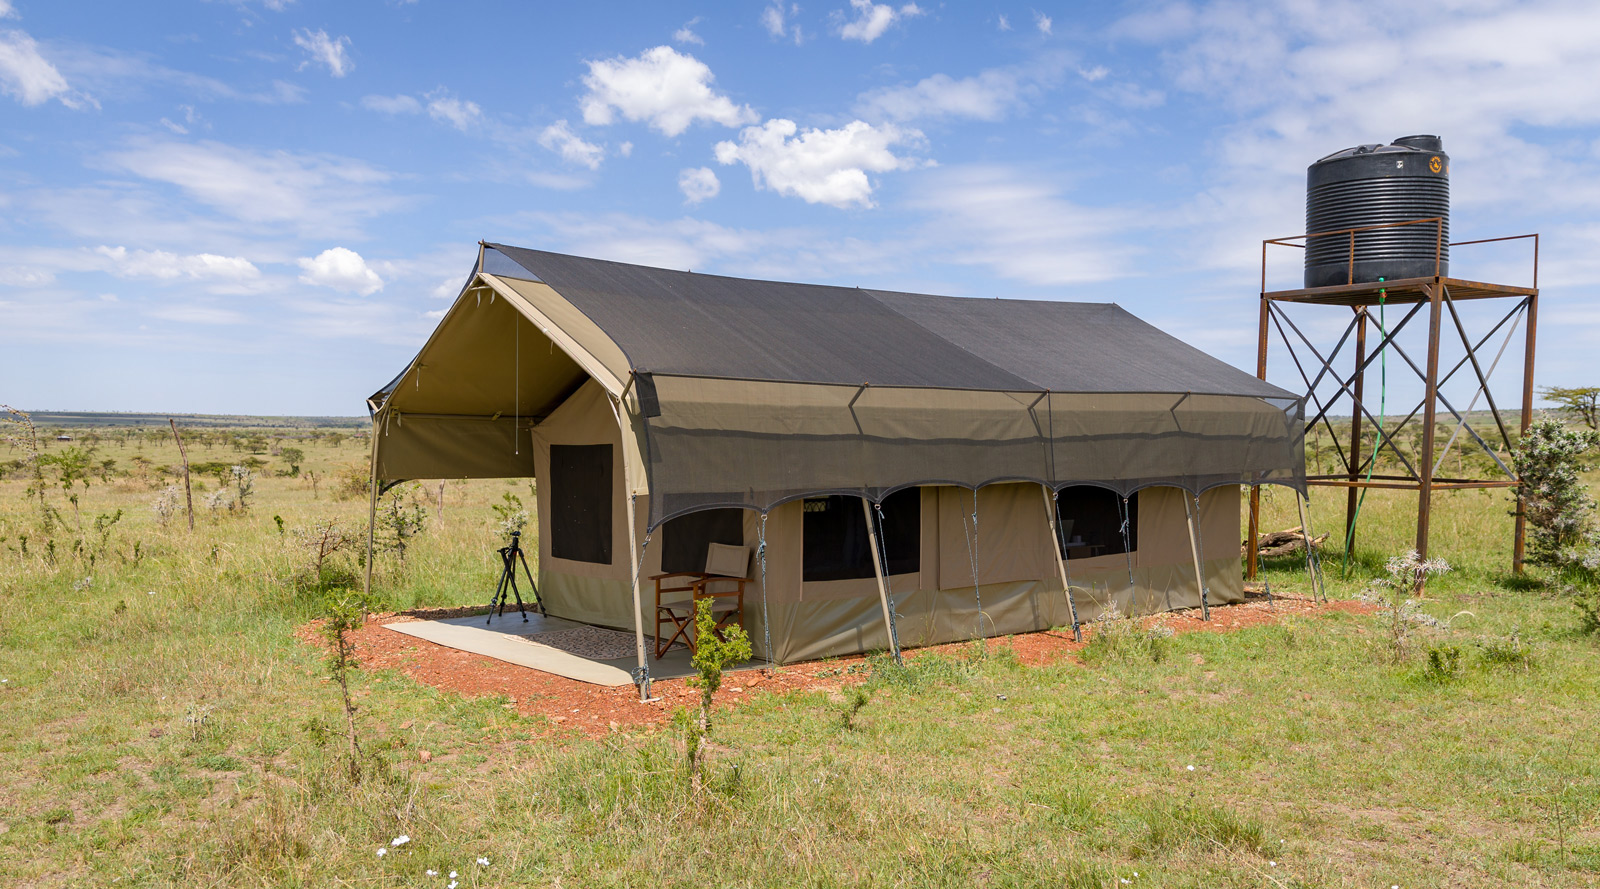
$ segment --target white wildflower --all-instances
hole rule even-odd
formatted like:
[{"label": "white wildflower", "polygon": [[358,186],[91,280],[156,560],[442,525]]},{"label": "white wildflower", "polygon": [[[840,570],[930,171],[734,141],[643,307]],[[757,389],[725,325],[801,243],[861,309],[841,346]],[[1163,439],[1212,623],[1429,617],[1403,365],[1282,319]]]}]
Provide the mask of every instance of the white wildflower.
[{"label": "white wildflower", "polygon": [[485,857],[478,857],[477,860],[477,864],[481,866],[490,866],[490,861]]},{"label": "white wildflower", "polygon": [[1195,771],[1195,766],[1191,764],[1186,767],[1188,772],[1189,771],[1191,772]]},{"label": "white wildflower", "polygon": [[391,841],[390,846],[394,847],[398,847],[410,842],[410,836],[402,834]]},{"label": "white wildflower", "polygon": [[388,847],[379,847],[376,852],[377,856],[381,858],[388,853]]}]

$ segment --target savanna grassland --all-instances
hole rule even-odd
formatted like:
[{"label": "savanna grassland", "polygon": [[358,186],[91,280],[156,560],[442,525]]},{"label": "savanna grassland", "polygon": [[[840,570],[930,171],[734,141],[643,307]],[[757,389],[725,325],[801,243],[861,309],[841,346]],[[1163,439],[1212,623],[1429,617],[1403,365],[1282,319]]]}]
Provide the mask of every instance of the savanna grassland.
[{"label": "savanna grassland", "polygon": [[[293,638],[295,629],[325,613],[327,596],[359,582],[358,545],[338,548],[313,572],[311,531],[364,533],[366,440],[351,428],[195,429],[185,434],[196,479],[194,531],[168,491],[179,456],[168,433],[73,428],[74,442],[49,442],[42,497],[24,469],[11,465],[0,486],[0,884],[8,886],[678,886],[1600,886],[1600,642],[1583,632],[1570,595],[1509,573],[1511,524],[1505,492],[1442,495],[1434,517],[1434,552],[1455,567],[1429,583],[1420,621],[1330,611],[1230,633],[1150,634],[1133,625],[1103,629],[1082,656],[1044,667],[1024,666],[1000,641],[860,668],[865,704],[830,692],[759,693],[718,715],[704,788],[692,795],[675,729],[626,729],[594,741],[505,707],[503,698],[462,699],[386,671],[351,674],[364,753],[361,782],[348,780],[340,696],[321,651]],[[423,523],[401,556],[390,546],[376,560],[374,611],[483,603],[495,579],[496,506],[535,496],[527,481],[473,481],[400,487],[398,509]],[[1376,491],[1366,499],[1355,561],[1346,568],[1331,545],[1324,564],[1330,597],[1356,597],[1411,540],[1414,498]],[[1265,565],[1274,592],[1306,595],[1305,563],[1292,557]],[[1264,529],[1297,525],[1289,494],[1268,491]],[[1318,488],[1314,516],[1324,530],[1337,524],[1344,494]],[[252,462],[244,508],[232,467]],[[25,456],[0,446],[0,465]]]}]

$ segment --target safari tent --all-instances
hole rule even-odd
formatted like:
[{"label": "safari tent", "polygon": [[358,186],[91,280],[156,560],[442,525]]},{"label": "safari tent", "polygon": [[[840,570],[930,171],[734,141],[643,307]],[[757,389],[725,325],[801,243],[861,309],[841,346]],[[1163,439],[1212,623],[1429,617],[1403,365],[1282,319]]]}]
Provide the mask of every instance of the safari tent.
[{"label": "safari tent", "polygon": [[1071,625],[1116,609],[1127,615],[1241,600],[1240,487],[1272,483],[1304,490],[1303,402],[1160,331],[1113,304],[966,298],[733,278],[639,266],[485,243],[466,285],[411,364],[371,399],[374,479],[529,477],[537,482],[537,581],[549,614],[637,634],[640,684],[648,683],[655,618],[648,578],[661,572],[701,570],[710,542],[749,548],[745,624],[758,658],[784,662]]}]

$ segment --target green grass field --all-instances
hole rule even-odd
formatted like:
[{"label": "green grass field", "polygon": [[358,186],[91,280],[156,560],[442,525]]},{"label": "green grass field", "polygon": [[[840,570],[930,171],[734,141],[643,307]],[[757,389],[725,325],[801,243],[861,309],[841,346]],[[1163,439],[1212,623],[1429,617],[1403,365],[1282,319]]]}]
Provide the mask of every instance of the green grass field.
[{"label": "green grass field", "polygon": [[[866,682],[872,698],[846,727],[837,694],[761,694],[720,716],[705,792],[690,796],[678,734],[667,728],[586,740],[486,699],[455,698],[390,672],[356,674],[370,778],[354,788],[342,778],[339,701],[317,651],[290,636],[323,606],[292,580],[308,560],[294,532],[333,520],[354,533],[365,527],[364,440],[308,439],[309,429],[265,429],[249,512],[204,506],[221,483],[206,475],[192,535],[179,512],[163,527],[151,508],[178,456],[170,441],[97,433],[89,486],[47,493],[68,526],[45,538],[15,470],[0,483],[0,884],[7,886],[438,886],[547,886],[749,886],[1392,887],[1600,885],[1600,641],[1583,635],[1570,601],[1509,573],[1511,520],[1505,492],[1441,495],[1434,519],[1434,552],[1458,567],[1430,584],[1424,610],[1449,624],[1415,629],[1408,656],[1391,662],[1384,619],[1336,613],[1225,634],[1189,633],[1153,646],[1101,646],[1084,662],[1029,668],[993,642],[874,668]],[[479,604],[494,581],[495,504],[510,492],[532,505],[528,482],[473,481],[418,489],[430,515],[402,568],[391,555],[377,564],[378,608]],[[1413,535],[1414,499],[1376,491],[1366,500],[1357,557],[1346,577],[1335,552],[1325,558],[1329,595],[1352,598]],[[1267,564],[1274,591],[1307,592],[1303,561]],[[233,463],[246,458],[222,438],[203,445],[196,430],[191,461]],[[1324,531],[1340,523],[1344,493],[1319,488],[1313,516]],[[1264,529],[1297,525],[1288,492],[1268,491]],[[1455,675],[1429,674],[1428,648],[1460,650]],[[305,451],[301,474],[290,478],[275,446]],[[100,535],[95,516],[124,513]]]}]

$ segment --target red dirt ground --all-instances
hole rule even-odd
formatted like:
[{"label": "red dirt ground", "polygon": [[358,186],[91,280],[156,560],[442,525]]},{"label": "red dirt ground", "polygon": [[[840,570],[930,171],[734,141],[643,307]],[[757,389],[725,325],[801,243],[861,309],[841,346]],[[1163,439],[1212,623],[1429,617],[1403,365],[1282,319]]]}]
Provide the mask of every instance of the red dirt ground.
[{"label": "red dirt ground", "polygon": [[[651,687],[658,700],[642,704],[633,685],[614,688],[592,685],[454,649],[382,628],[381,623],[448,618],[481,612],[479,608],[427,609],[395,614],[372,614],[354,636],[357,660],[368,669],[396,669],[417,681],[439,689],[473,697],[505,694],[519,713],[547,717],[561,729],[593,737],[628,727],[654,725],[664,723],[674,708],[695,704],[699,694],[682,679],[656,680]],[[1370,614],[1374,607],[1353,600],[1322,603],[1279,595],[1270,604],[1263,595],[1237,605],[1212,607],[1210,621],[1201,621],[1198,608],[1145,618],[1146,625],[1168,625],[1175,633],[1222,632],[1275,623],[1286,617],[1341,611]],[[786,665],[773,670],[751,670],[728,674],[715,698],[719,705],[735,705],[754,691],[831,690],[859,681],[859,674],[849,670],[861,657]],[[1066,633],[1044,631],[998,639],[994,644],[1009,645],[1025,665],[1045,665],[1071,657],[1084,646]],[[295,636],[307,644],[321,646],[317,621],[298,628]],[[952,651],[967,645],[963,642],[905,652],[909,659],[928,651]],[[1085,627],[1085,639],[1093,631],[1091,625]]]}]

